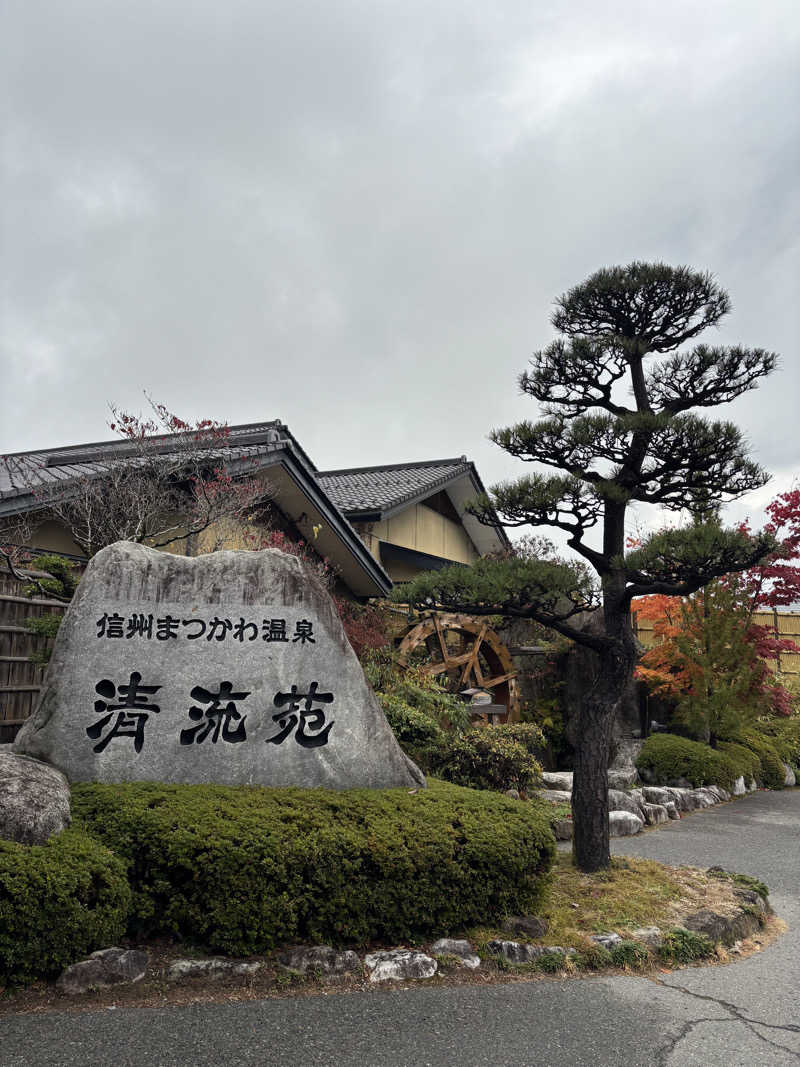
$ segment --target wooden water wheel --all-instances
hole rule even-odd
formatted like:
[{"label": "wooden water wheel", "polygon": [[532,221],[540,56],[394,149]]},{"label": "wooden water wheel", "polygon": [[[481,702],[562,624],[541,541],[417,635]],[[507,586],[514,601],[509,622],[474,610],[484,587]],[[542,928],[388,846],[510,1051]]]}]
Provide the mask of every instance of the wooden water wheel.
[{"label": "wooden water wheel", "polygon": [[[519,695],[514,665],[509,651],[487,621],[467,615],[433,613],[407,630],[398,647],[397,662],[404,667],[416,666],[426,674],[433,675],[448,691],[458,694],[471,687],[490,693],[493,705],[505,705],[507,713],[500,721],[519,722]],[[480,705],[475,705],[476,714],[480,712]]]}]

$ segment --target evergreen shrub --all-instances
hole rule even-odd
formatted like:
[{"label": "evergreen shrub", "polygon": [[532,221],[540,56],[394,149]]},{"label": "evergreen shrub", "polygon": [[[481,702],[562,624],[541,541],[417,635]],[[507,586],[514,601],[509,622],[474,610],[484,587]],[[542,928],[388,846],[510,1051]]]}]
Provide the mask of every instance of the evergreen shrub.
[{"label": "evergreen shrub", "polygon": [[0,840],[0,983],[19,984],[56,975],[67,966],[95,950],[113,945],[124,935],[131,897],[123,863],[104,846],[79,830],[71,829],[52,837],[45,845],[31,846]]},{"label": "evergreen shrub", "polygon": [[731,741],[724,741],[719,743],[718,750],[729,758],[740,775],[744,777],[746,786],[753,780],[760,782],[762,778],[762,768],[760,759],[756,753],[742,744]]},{"label": "evergreen shrub", "polygon": [[125,861],[133,893],[129,929],[132,935],[176,935],[214,951],[245,955],[295,939],[341,943],[383,939],[395,942],[418,935],[447,933],[512,912],[533,913],[542,896],[544,877],[554,862],[555,846],[544,804],[532,801],[525,804],[432,781],[424,790],[354,790],[340,791],[132,783],[117,785],[79,783],[73,791],[73,816]]},{"label": "evergreen shrub", "polygon": [[664,784],[684,777],[696,787],[715,784],[731,792],[736,779],[741,773],[727,755],[705,744],[674,735],[659,732],[647,738],[636,761],[637,768],[641,771],[650,772],[657,784]]},{"label": "evergreen shrub", "polygon": [[785,769],[779,753],[772,741],[753,729],[742,731],[732,739],[747,748],[758,756],[761,766],[760,784],[769,789],[782,789],[785,781]]},{"label": "evergreen shrub", "polygon": [[541,766],[528,749],[535,735],[540,738],[541,734],[534,724],[518,724],[509,726],[477,727],[465,731],[462,735],[448,738],[437,773],[449,781],[459,785],[486,790],[503,790],[514,788],[520,791],[528,791],[541,784]]}]

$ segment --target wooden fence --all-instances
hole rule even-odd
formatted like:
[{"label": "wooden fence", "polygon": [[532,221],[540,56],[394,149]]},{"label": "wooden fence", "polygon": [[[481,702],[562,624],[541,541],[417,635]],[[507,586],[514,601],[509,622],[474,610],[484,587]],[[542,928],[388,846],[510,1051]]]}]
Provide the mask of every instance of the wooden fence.
[{"label": "wooden fence", "polygon": [[[45,648],[48,640],[31,633],[26,626],[28,620],[53,612],[63,613],[66,605],[62,602],[41,597],[29,598],[24,595],[25,581],[19,581],[6,572],[0,575],[0,743],[13,741],[21,725],[34,710],[40,693],[44,669],[29,661],[32,654]],[[32,573],[23,571],[22,576]],[[36,577],[45,577],[36,572]]]}]

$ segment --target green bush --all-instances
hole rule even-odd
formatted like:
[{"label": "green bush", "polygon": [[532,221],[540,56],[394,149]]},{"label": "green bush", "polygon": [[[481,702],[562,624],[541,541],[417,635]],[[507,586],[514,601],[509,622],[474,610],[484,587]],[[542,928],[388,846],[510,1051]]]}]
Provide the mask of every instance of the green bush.
[{"label": "green bush", "polygon": [[56,835],[43,845],[31,846],[0,840],[0,983],[26,983],[38,978],[51,977],[92,951],[112,945],[124,934],[131,898],[123,863],[102,845],[80,831],[73,829]]},{"label": "green bush", "polygon": [[718,748],[729,759],[737,772],[737,776],[744,776],[745,784],[749,786],[750,780],[760,781],[762,777],[762,768],[760,759],[755,752],[743,745],[735,742],[720,742]]},{"label": "green bush", "polygon": [[[526,791],[536,787],[541,781],[541,766],[522,742],[515,737],[513,731],[520,731],[520,726],[498,726],[494,727],[477,727],[464,732],[461,736],[449,738],[443,751],[442,761],[437,770],[437,774],[453,783],[478,789],[493,790],[505,790],[511,788]],[[540,732],[531,724],[533,731]]]},{"label": "green bush", "polygon": [[443,731],[436,720],[424,712],[412,706],[393,694],[379,694],[379,701],[396,738],[401,745],[416,748],[441,744],[444,737]]},{"label": "green bush", "polygon": [[636,762],[637,768],[651,773],[659,785],[684,777],[696,787],[715,784],[726,790],[731,791],[739,773],[729,757],[705,744],[674,735],[659,732],[647,738]]},{"label": "green bush", "polygon": [[696,960],[711,957],[714,953],[714,945],[710,939],[704,935],[693,932],[681,927],[666,932],[658,952],[662,960],[671,963],[690,963]]},{"label": "green bush", "polygon": [[639,968],[650,960],[650,953],[646,946],[639,942],[631,940],[622,940],[610,949],[612,965],[619,967],[626,967]]},{"label": "green bush", "polygon": [[785,768],[776,748],[770,740],[752,729],[743,731],[732,739],[749,749],[758,756],[761,766],[760,784],[769,789],[783,789],[785,779]]},{"label": "green bush", "polygon": [[576,961],[581,969],[592,970],[601,970],[611,966],[613,962],[612,956],[610,951],[604,947],[598,944],[588,946],[579,953]]},{"label": "green bush", "polygon": [[800,716],[792,716],[791,718],[771,719],[766,722],[759,721],[755,727],[759,734],[764,734],[774,746],[782,760],[796,768],[800,768]]},{"label": "green bush", "polygon": [[74,817],[125,860],[133,892],[130,933],[177,935],[215,951],[247,955],[295,938],[340,943],[383,939],[394,941],[429,933],[442,934],[515,911],[534,912],[556,852],[544,807],[431,781],[426,790],[361,790],[335,791],[130,783],[122,785],[80,784],[73,791]]}]

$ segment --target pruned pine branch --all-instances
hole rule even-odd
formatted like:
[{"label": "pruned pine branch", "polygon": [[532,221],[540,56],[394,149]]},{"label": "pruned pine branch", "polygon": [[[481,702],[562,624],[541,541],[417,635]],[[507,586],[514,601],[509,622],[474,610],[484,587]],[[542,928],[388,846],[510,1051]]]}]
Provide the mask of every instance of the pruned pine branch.
[{"label": "pruned pine branch", "polygon": [[702,344],[687,353],[678,353],[654,367],[647,377],[647,386],[652,406],[657,410],[677,414],[695,407],[708,407],[730,402],[749,390],[757,387],[758,380],[775,369],[778,359],[777,354],[761,349],[749,349],[739,346],[729,347],[713,347]]},{"label": "pruned pine branch", "polygon": [[724,529],[716,521],[685,528],[665,530],[652,536],[644,545],[628,554],[624,562],[627,585],[626,597],[628,604],[635,597],[657,594],[672,596],[689,595],[716,578],[752,567],[775,551],[776,543],[772,534],[764,533],[752,536],[742,529]]},{"label": "pruned pine branch", "polygon": [[600,408],[618,415],[630,413],[628,409],[612,400],[613,386],[624,377],[628,369],[627,361],[616,353],[586,338],[576,337],[568,343],[558,339],[531,357],[531,368],[520,375],[519,382],[522,392],[546,405],[545,411],[552,414],[561,413],[564,418],[573,418],[593,408]]}]

